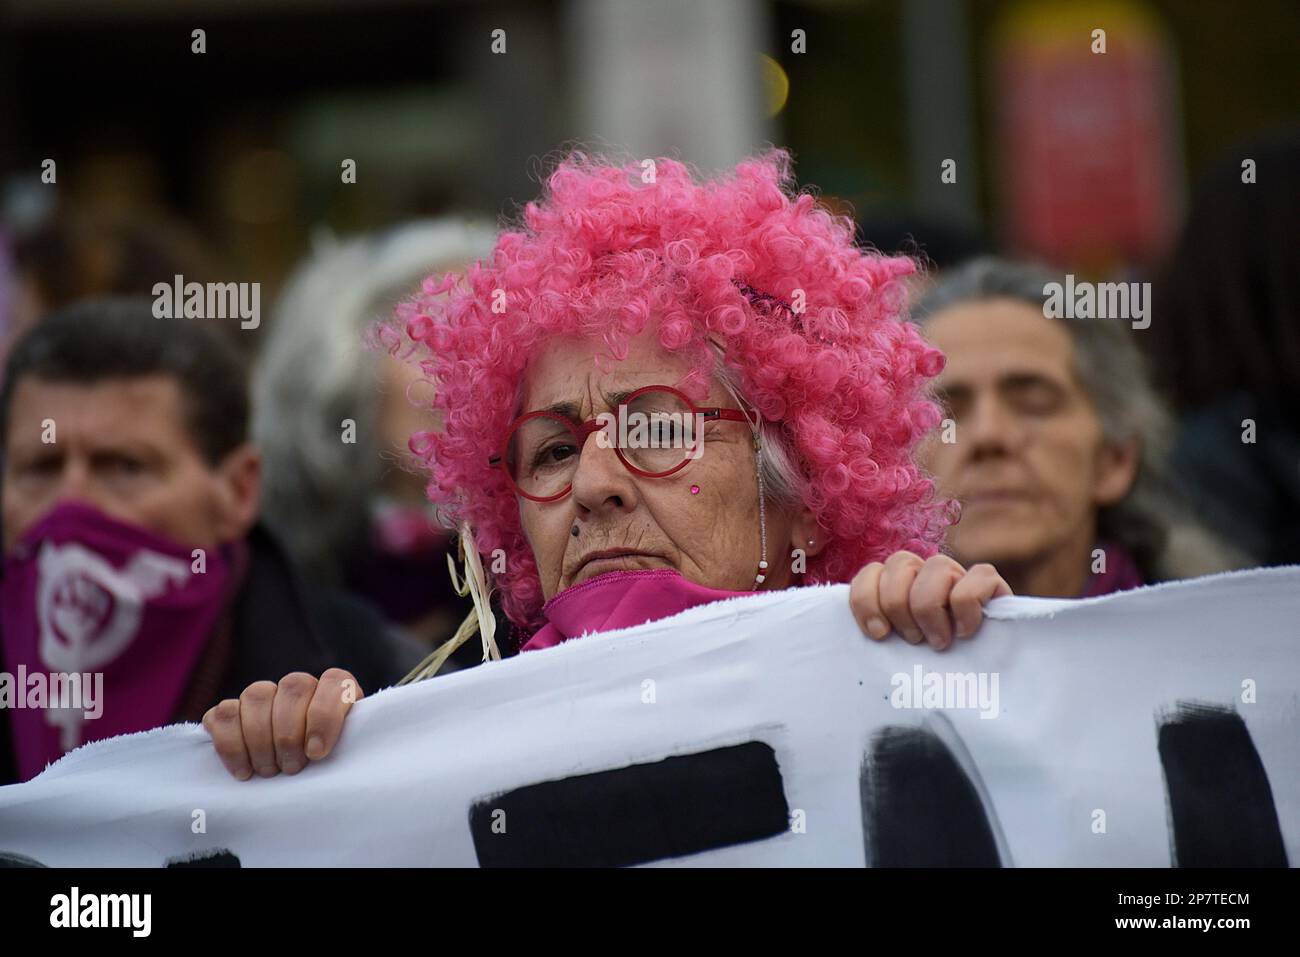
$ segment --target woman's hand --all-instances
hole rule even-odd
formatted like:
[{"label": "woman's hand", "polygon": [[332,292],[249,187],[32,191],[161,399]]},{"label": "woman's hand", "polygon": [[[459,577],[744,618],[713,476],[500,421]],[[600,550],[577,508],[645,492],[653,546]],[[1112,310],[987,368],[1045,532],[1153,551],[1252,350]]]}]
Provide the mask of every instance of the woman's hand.
[{"label": "woman's hand", "polygon": [[973,565],[968,571],[950,557],[938,555],[925,560],[907,550],[893,553],[884,563],[871,563],[860,570],[850,584],[850,607],[860,627],[873,640],[882,640],[893,630],[912,644],[927,642],[937,650],[944,650],[957,638],[970,638],[982,624],[984,604],[992,598],[1013,594],[1011,589],[991,565],[984,563]]},{"label": "woman's hand", "polygon": [[353,674],[334,667],[317,679],[303,672],[290,673],[279,682],[261,681],[248,686],[238,699],[225,699],[207,711],[202,722],[227,770],[239,780],[248,780],[255,773],[270,778],[282,771],[292,774],[330,754],[341,733],[344,720],[353,703],[364,695]]}]

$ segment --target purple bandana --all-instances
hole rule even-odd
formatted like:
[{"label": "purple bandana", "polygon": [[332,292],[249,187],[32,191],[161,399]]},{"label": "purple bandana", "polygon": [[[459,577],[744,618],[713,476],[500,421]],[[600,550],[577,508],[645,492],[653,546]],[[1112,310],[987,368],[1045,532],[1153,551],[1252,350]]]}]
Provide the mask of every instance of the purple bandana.
[{"label": "purple bandana", "polygon": [[202,553],[137,527],[112,519],[90,505],[70,502],[58,505],[28,531],[4,559],[3,579],[0,583],[0,645],[7,674],[0,674],[0,706],[10,710],[20,780],[27,780],[65,752],[85,742],[161,726],[171,720],[224,601],[234,545]]}]

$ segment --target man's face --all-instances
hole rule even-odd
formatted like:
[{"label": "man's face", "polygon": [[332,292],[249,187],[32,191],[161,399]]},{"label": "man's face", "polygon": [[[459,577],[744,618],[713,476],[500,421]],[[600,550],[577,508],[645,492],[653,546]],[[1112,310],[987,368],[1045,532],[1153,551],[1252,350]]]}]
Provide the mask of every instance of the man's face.
[{"label": "man's face", "polygon": [[[187,429],[181,387],[171,375],[153,375],[84,385],[25,376],[19,379],[13,391],[5,447],[3,482],[3,527],[5,552],[58,503],[74,500],[92,504],[111,517],[145,528],[184,545],[207,548],[245,534],[256,512],[257,484],[256,456],[246,447],[234,452],[217,468],[206,462]],[[55,442],[42,441],[52,427]]]},{"label": "man's face", "polygon": [[1092,546],[1097,507],[1119,501],[1133,481],[1133,460],[1104,443],[1100,419],[1073,372],[1073,342],[1060,321],[1044,317],[1039,309],[1015,299],[998,299],[953,306],[936,314],[926,325],[925,334],[948,358],[936,386],[956,424],[954,443],[943,443],[941,435],[927,441],[921,461],[938,479],[941,493],[962,502],[961,521],[949,530],[949,543],[959,561],[1012,564],[1035,560],[1063,548],[1081,549],[1081,563]]},{"label": "man's face", "polygon": [[[559,501],[542,504],[519,497],[522,526],[534,553],[545,597],[600,574],[617,570],[672,568],[694,583],[730,591],[752,588],[760,552],[758,494],[751,431],[745,422],[714,422],[705,425],[703,453],[678,472],[663,478],[641,477],[624,468],[612,447],[602,447],[600,432],[588,436],[573,478],[573,492]],[[595,366],[595,355],[604,351],[604,345],[571,338],[555,340],[538,354],[527,374],[522,409],[527,412],[567,403],[575,420],[587,421],[604,412],[617,412],[608,399],[648,385],[676,385],[690,370],[689,362],[660,348],[649,330],[633,341],[625,361],[604,361],[606,372]],[[788,554],[793,521],[776,509],[766,510],[770,573],[766,588],[788,585],[788,561],[776,561]],[[702,406],[737,407],[721,383],[713,382]],[[588,561],[594,552],[627,549],[636,554]]]}]

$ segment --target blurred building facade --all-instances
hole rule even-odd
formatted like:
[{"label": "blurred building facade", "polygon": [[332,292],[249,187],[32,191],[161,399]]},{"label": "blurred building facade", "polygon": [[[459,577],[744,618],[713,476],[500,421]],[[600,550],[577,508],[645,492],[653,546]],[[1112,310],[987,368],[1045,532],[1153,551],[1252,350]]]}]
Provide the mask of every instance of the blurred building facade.
[{"label": "blurred building facade", "polygon": [[[342,236],[421,216],[468,212],[493,220],[515,214],[554,151],[578,144],[640,156],[667,154],[715,170],[770,142],[793,149],[800,181],[817,184],[828,204],[860,216],[866,240],[893,244],[899,231],[871,223],[931,222],[1006,246],[1037,245],[1084,268],[1112,268],[1146,247],[1113,240],[1125,230],[1172,231],[1189,177],[1230,143],[1254,132],[1300,119],[1294,37],[1300,34],[1300,8],[1289,0],[1184,4],[1175,0],[1090,0],[1076,4],[991,0],[545,0],[477,3],[338,0],[173,0],[8,0],[0,9],[0,221],[11,236],[58,208],[179,217],[195,226],[239,280],[263,281],[269,299],[322,223]],[[1131,163],[1157,207],[1146,219],[1110,227],[1131,214],[1121,190],[1108,200],[1093,245],[1043,239],[1023,222],[1096,213],[1099,204],[1052,205],[1053,196],[1088,182],[1086,168],[1066,176],[1054,163],[1083,167],[1114,152],[1112,110],[1138,95],[1153,114],[1137,145],[1160,153]],[[1053,77],[1059,96],[1015,106],[1009,63],[1031,84]],[[1090,51],[1093,22],[1109,34],[1104,56]],[[1120,74],[1123,63],[1133,68],[1114,88],[1102,89],[1098,77]],[[57,183],[40,180],[46,159],[56,163]],[[343,164],[355,163],[355,182],[344,182]],[[1115,174],[1103,165],[1095,182],[1113,182]],[[945,160],[955,161],[955,179],[943,179]],[[1052,72],[1053,55],[1076,65]]]}]

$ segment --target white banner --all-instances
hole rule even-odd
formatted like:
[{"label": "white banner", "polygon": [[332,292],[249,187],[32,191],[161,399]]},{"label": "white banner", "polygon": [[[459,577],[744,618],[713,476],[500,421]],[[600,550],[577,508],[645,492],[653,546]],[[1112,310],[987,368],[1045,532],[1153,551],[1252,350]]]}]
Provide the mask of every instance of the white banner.
[{"label": "white banner", "polygon": [[831,865],[1170,866],[1296,863],[1300,848],[1300,567],[1212,577],[1083,601],[1000,598],[978,636],[945,652],[864,638],[849,614],[846,585],[798,589],[709,605],[642,628],[596,636],[367,698],[356,704],[334,755],[296,776],[238,782],[227,775],[200,726],[176,726],[84,746],[29,782],[0,789],[0,855],[20,855],[50,866],[283,865]]}]

